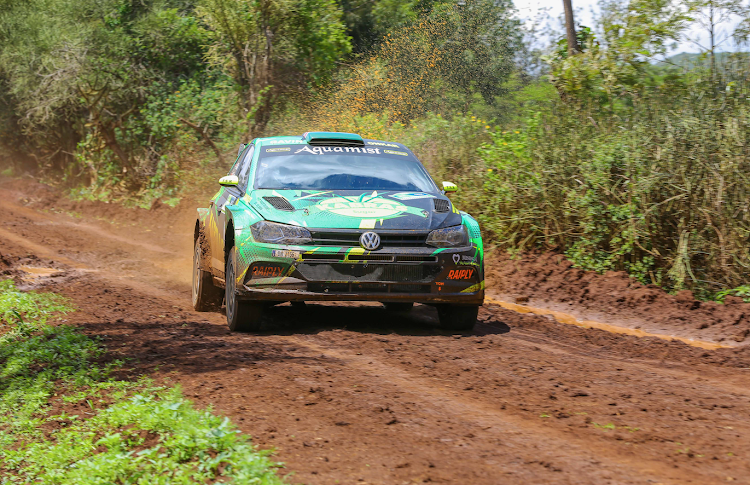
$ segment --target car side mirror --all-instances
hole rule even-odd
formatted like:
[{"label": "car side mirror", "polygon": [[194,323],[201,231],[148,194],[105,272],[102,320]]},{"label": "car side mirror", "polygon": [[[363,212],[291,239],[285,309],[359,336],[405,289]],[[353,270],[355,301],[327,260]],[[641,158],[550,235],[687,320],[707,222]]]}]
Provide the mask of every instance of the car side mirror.
[{"label": "car side mirror", "polygon": [[458,189],[457,185],[451,182],[445,181],[443,182],[442,183],[443,191],[446,193],[452,192],[456,192]]},{"label": "car side mirror", "polygon": [[221,178],[220,177],[219,183],[221,186],[228,187],[237,186],[239,183],[239,178],[235,175],[228,175]]}]

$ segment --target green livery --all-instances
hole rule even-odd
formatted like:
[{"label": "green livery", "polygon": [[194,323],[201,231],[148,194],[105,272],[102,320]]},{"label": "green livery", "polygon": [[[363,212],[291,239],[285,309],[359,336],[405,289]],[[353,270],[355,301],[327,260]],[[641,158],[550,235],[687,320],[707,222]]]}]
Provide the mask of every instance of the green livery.
[{"label": "green livery", "polygon": [[479,225],[469,214],[457,210],[444,193],[457,190],[454,184],[445,181],[440,190],[411,151],[400,143],[363,139],[355,134],[322,132],[296,136],[260,138],[241,146],[230,173],[220,179],[221,188],[206,208],[198,209],[194,236],[193,305],[202,312],[226,304],[228,324],[232,330],[257,330],[264,307],[277,303],[329,300],[380,301],[390,310],[405,311],[415,302],[436,305],[442,327],[462,329],[472,328],[484,298],[483,245]]}]

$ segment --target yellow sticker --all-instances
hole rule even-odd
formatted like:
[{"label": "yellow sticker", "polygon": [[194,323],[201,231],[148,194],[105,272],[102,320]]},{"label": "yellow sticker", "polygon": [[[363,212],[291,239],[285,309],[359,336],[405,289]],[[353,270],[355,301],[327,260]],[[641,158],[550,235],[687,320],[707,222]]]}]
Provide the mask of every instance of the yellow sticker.
[{"label": "yellow sticker", "polygon": [[391,150],[383,150],[384,153],[389,154],[399,155],[404,156],[408,156],[408,153],[399,151]]}]

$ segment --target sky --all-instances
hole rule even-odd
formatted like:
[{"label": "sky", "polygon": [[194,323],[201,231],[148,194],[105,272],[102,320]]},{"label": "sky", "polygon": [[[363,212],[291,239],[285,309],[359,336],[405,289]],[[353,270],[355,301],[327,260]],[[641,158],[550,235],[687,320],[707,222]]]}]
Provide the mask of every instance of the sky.
[{"label": "sky", "polygon": [[[521,18],[526,20],[534,18],[541,8],[549,8],[550,15],[554,18],[563,18],[563,0],[513,0]],[[575,19],[577,24],[582,24],[588,26],[593,26],[594,12],[598,12],[597,0],[571,0],[575,11]],[[707,37],[700,26],[694,25],[688,30],[687,35],[693,40],[698,42],[704,46],[708,46]],[[678,43],[677,48],[669,54],[676,54],[682,52],[699,52],[700,48],[695,43],[688,40],[684,40]],[[734,48],[730,40],[720,45],[718,50],[731,50]],[[724,30],[729,30],[736,21],[728,23],[724,26]],[[560,28],[561,33],[564,31]]]}]

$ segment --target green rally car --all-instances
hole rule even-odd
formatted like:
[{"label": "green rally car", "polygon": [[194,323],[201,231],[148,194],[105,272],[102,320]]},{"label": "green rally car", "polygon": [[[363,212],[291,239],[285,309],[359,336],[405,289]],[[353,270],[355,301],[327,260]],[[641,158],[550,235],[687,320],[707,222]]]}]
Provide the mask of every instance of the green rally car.
[{"label": "green rally car", "polygon": [[192,295],[195,310],[205,311],[217,308],[225,301],[227,321],[231,330],[256,330],[265,307],[283,302],[354,300],[383,302],[387,310],[407,311],[417,302],[436,306],[441,326],[453,329],[472,329],[484,299],[483,245],[477,221],[468,214],[457,210],[444,193],[456,191],[456,185],[444,181],[440,189],[411,151],[399,143],[369,140],[350,133],[312,132],[299,136],[260,138],[240,147],[238,157],[228,175],[220,179],[221,188],[206,208],[199,208],[195,226]]}]

